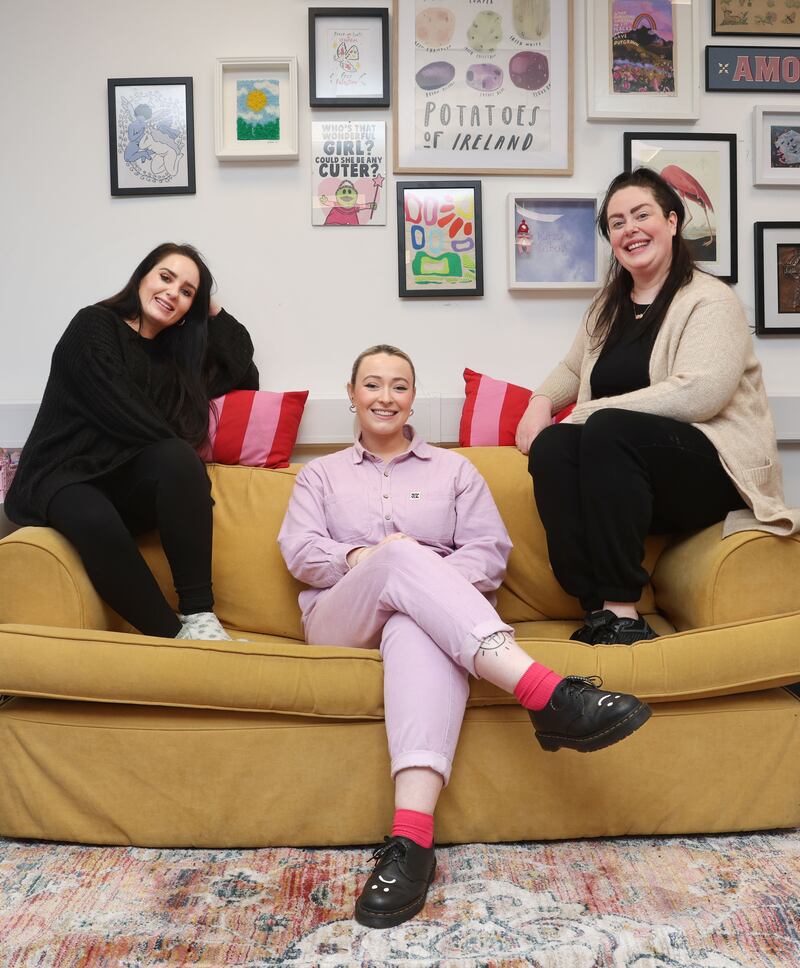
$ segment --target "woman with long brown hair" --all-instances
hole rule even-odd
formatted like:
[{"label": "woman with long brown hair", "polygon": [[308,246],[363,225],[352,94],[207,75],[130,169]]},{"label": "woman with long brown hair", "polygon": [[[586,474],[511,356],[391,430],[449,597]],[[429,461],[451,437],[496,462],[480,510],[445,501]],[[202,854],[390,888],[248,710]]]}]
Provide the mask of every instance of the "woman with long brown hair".
[{"label": "woman with long brown hair", "polygon": [[[529,459],[537,507],[546,532],[552,569],[565,590],[579,599],[587,613],[585,623],[571,638],[595,644],[630,644],[656,635],[635,608],[649,577],[643,565],[645,535],[703,528],[727,517],[725,533],[754,527],[787,535],[799,528],[800,516],[785,507],[774,430],[761,373],[742,305],[727,285],[695,267],[681,234],[685,214],[681,199],[660,175],[644,167],[613,179],[600,210],[597,227],[611,245],[613,256],[606,284],[591,305],[567,355],[536,390],[517,429],[516,445]],[[553,414],[571,403],[577,404],[566,422],[551,427]]]},{"label": "woman with long brown hair", "polygon": [[[10,519],[21,525],[50,525],[74,544],[99,595],[137,630],[148,635],[204,639],[229,639],[213,612],[211,581],[212,506],[208,476],[196,450],[207,438],[210,400],[235,388],[259,388],[251,340],[244,327],[211,300],[212,275],[195,247],[164,242],[144,257],[121,292],[78,312],[55,347],[43,399],[4,507]],[[134,541],[134,535],[157,527],[172,572],[179,603],[179,615],[170,607]]]}]

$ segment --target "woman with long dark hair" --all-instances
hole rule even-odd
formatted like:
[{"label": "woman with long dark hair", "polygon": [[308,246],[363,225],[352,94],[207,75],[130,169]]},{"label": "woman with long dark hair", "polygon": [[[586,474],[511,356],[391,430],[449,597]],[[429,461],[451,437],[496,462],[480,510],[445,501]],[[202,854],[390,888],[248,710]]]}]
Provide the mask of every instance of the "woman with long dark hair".
[{"label": "woman with long dark hair", "polygon": [[[78,312],[56,346],[43,399],[4,507],[10,519],[21,525],[49,525],[63,534],[76,548],[99,595],[137,630],[148,635],[202,639],[229,639],[214,613],[211,583],[212,506],[208,476],[196,450],[208,438],[209,400],[236,388],[258,389],[252,342],[245,328],[211,300],[212,275],[195,247],[165,242],[146,255],[120,293]],[[179,615],[171,609],[134,541],[134,535],[157,527],[178,593]]]},{"label": "woman with long dark hair", "polygon": [[[645,535],[699,529],[726,518],[725,533],[753,528],[788,534],[800,528],[800,513],[785,508],[774,430],[761,373],[742,305],[726,284],[696,268],[681,235],[685,214],[681,199],[660,175],[644,167],[613,179],[598,215],[598,228],[611,245],[613,256],[605,286],[591,304],[569,353],[536,390],[517,429],[516,446],[529,457],[537,507],[545,529],[553,571],[565,590],[579,599],[588,616],[571,638],[595,644],[631,643],[656,636],[635,606],[649,577],[643,565]],[[552,415],[572,402],[576,404],[567,422],[552,427]]]}]

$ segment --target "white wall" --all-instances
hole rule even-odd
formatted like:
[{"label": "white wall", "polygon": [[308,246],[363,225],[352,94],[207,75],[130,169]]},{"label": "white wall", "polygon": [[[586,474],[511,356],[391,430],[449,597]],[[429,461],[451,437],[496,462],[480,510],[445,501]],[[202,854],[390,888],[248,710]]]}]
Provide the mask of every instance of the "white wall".
[{"label": "white wall", "polygon": [[[391,119],[391,110],[334,111],[308,108],[307,3],[302,0],[142,0],[134,6],[115,0],[27,0],[3,5],[0,44],[1,164],[0,404],[38,400],[46,379],[51,348],[75,310],[118,289],[144,252],[163,239],[190,240],[204,252],[218,280],[222,302],[251,328],[266,389],[311,388],[313,395],[339,393],[355,353],[380,339],[397,343],[415,356],[424,392],[460,395],[464,365],[528,385],[536,384],[567,347],[587,300],[586,295],[512,294],[506,289],[506,195],[510,190],[599,191],[622,167],[622,131],[651,129],[738,133],[739,296],[753,319],[753,221],[800,218],[799,190],[752,187],[751,112],[755,103],[798,104],[786,95],[702,94],[700,119],[694,126],[586,122],[584,2],[574,0],[574,175],[570,178],[483,177],[486,297],[448,302],[398,299],[393,181],[389,180],[389,225],[359,229],[311,228],[309,157],[311,119]],[[191,75],[194,79],[197,195],[160,198],[110,198],[106,94],[107,77]],[[213,145],[213,81],[216,56],[297,54],[300,64],[300,160],[276,163],[217,163]],[[800,341],[787,338],[756,341],[771,396],[796,393]],[[726,39],[710,37],[709,4],[702,0],[700,46]]]}]

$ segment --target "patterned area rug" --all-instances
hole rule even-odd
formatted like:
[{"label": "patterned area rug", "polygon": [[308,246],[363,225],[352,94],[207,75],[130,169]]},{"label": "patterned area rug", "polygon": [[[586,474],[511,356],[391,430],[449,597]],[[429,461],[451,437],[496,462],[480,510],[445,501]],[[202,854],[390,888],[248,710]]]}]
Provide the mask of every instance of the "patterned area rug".
[{"label": "patterned area rug", "polygon": [[86,847],[0,840],[0,964],[5,968],[134,968],[141,966],[326,966],[420,966],[574,968],[746,968],[800,965],[800,836],[799,832],[720,837],[686,837],[501,845],[472,845],[440,849],[438,873],[422,914],[404,926],[382,931],[363,929],[350,919],[357,887],[371,867],[369,850],[287,849],[192,851]]}]

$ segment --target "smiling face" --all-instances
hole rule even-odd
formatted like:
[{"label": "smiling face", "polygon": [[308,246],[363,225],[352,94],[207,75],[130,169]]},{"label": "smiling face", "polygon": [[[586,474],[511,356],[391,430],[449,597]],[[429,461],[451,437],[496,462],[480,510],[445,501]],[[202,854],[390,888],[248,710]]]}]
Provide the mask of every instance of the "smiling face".
[{"label": "smiling face", "polygon": [[358,195],[354,185],[350,182],[344,182],[339,185],[336,191],[335,195],[337,203],[340,207],[347,208],[353,207],[357,201]]},{"label": "smiling face", "polygon": [[616,191],[610,198],[607,209],[608,234],[614,255],[621,266],[630,272],[636,285],[648,284],[668,273],[672,258],[672,241],[676,233],[678,220],[673,210],[666,217],[650,189],[636,186],[629,186]]},{"label": "smiling face", "polygon": [[141,308],[141,335],[149,339],[155,337],[163,330],[180,322],[192,306],[200,280],[199,270],[191,259],[177,252],[164,257],[141,279],[138,291]]},{"label": "smiling face", "polygon": [[408,420],[415,396],[411,366],[403,357],[380,353],[362,358],[354,382],[347,385],[348,394],[356,409],[356,413],[362,432],[362,443],[369,450],[374,451],[403,436],[403,428]]}]

